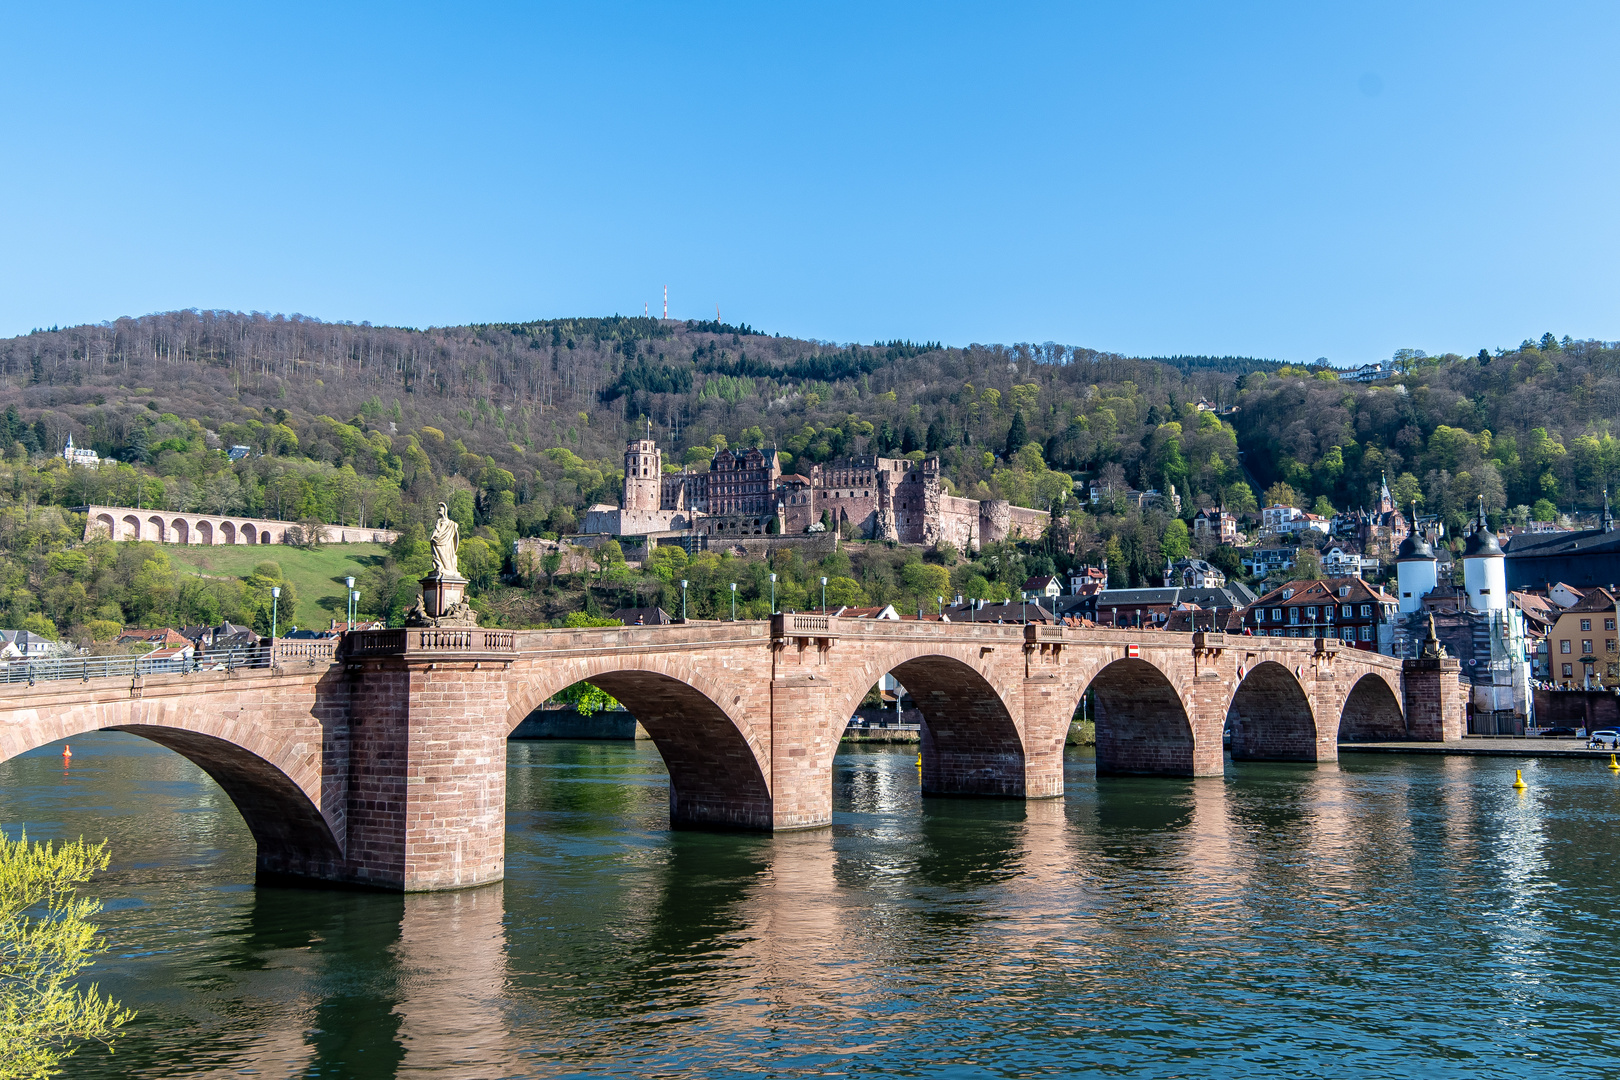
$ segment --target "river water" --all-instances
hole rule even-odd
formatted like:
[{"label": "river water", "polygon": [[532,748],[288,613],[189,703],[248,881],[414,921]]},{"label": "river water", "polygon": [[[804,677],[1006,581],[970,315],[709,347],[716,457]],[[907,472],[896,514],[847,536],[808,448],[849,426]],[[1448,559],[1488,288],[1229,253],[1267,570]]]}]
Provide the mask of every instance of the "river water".
[{"label": "river water", "polygon": [[[68,1076],[385,1077],[435,1071],[447,1077],[643,1075],[1156,1076],[1612,1076],[1620,1071],[1620,920],[1615,909],[1620,780],[1596,762],[1348,755],[1340,765],[1229,764],[1225,780],[1097,779],[1089,753],[1070,752],[1065,799],[1031,803],[920,799],[914,750],[857,749],[836,759],[833,829],[777,836],[668,831],[665,770],[650,743],[510,743],[507,880],[481,889],[411,897],[253,887],[253,840],[226,796],[194,765],[133,735],[103,733],[74,739],[70,770],[53,745],[0,765],[0,825],[39,838],[110,838],[114,865],[96,884],[112,949],[93,969],[103,988],[141,1012],[112,1057],[90,1047],[71,1062]],[[1521,795],[1509,786],[1519,764],[1531,788]]]}]

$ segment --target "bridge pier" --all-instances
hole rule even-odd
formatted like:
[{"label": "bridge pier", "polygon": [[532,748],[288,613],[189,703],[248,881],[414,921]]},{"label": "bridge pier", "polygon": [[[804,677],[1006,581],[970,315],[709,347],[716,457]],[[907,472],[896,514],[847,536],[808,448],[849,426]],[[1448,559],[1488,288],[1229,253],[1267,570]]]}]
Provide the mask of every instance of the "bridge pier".
[{"label": "bridge pier", "polygon": [[[466,887],[502,879],[504,873],[507,671],[512,652],[486,648],[512,636],[479,630],[384,631],[353,648],[344,660],[350,681],[346,881],[410,892]],[[451,648],[435,648],[442,638]]]}]

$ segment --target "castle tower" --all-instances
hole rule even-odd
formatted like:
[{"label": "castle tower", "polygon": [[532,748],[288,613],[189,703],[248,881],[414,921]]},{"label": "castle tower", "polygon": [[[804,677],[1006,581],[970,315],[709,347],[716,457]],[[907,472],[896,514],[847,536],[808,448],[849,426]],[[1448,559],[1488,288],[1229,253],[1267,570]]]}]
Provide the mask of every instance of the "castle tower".
[{"label": "castle tower", "polygon": [[[1437,559],[1420,530],[1414,528],[1400,545],[1396,559],[1397,565],[1399,612],[1406,613],[1420,610],[1422,598],[1437,586]],[[1415,502],[1412,519],[1416,520]]]},{"label": "castle tower", "polygon": [[1463,556],[1464,580],[1471,607],[1478,611],[1506,610],[1509,606],[1505,581],[1505,557],[1494,534],[1489,530],[1481,498],[1476,528],[1467,540]]},{"label": "castle tower", "polygon": [[661,506],[662,473],[661,452],[650,438],[629,440],[625,454],[624,490],[620,508],[629,511],[658,511]]}]

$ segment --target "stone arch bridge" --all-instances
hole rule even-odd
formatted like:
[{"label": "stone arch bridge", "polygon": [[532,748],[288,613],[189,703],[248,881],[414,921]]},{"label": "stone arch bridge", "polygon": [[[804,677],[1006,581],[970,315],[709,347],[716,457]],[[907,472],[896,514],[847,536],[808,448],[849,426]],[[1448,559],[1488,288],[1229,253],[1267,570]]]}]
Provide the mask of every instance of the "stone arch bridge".
[{"label": "stone arch bridge", "polygon": [[211,774],[238,806],[257,841],[260,880],[296,879],[414,891],[461,887],[499,879],[504,873],[505,751],[507,735],[548,696],[588,678],[624,703],[651,735],[669,768],[672,825],[772,830],[829,825],[833,758],[848,717],[869,688],[888,672],[904,683],[923,715],[922,782],[924,794],[1046,799],[1063,794],[1062,756],[1069,723],[1083,694],[1093,694],[1099,773],[1211,776],[1223,771],[1223,730],[1230,714],[1235,759],[1332,761],[1340,740],[1460,737],[1465,703],[1455,660],[1399,660],[1318,640],[991,624],[856,620],[793,614],[762,621],[540,631],[393,629],[349,634],[337,653],[321,642],[278,642],[264,668],[0,685],[0,759],[94,729],[130,731],[178,751]]}]

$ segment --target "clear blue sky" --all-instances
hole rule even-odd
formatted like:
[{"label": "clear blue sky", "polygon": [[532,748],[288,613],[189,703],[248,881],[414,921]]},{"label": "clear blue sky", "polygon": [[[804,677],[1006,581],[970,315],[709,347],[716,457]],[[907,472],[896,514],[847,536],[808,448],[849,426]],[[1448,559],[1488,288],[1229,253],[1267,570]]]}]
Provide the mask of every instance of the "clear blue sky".
[{"label": "clear blue sky", "polygon": [[1617,192],[1620,6],[1611,4],[927,5],[433,5],[8,5],[0,19],[0,333],[194,306],[412,325],[639,312],[669,285],[671,315],[745,321],[762,330],[832,340],[1052,341],[1139,354],[1210,353],[1360,363],[1405,347],[1473,352],[1544,332],[1620,339]]}]

